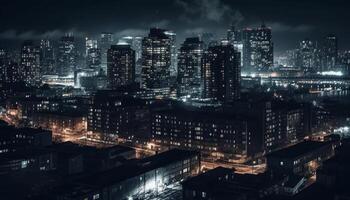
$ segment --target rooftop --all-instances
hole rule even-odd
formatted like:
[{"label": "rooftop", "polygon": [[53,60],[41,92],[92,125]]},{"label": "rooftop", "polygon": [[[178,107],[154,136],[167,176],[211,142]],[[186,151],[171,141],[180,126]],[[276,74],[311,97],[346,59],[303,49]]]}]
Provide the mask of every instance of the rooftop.
[{"label": "rooftop", "polygon": [[94,174],[85,178],[82,178],[79,182],[87,185],[96,186],[106,186],[123,181],[124,180],[137,176],[155,169],[166,166],[173,163],[198,155],[198,153],[194,151],[188,151],[176,149],[172,149],[172,150],[140,160],[127,164],[105,171]]},{"label": "rooftop", "polygon": [[308,153],[309,153],[324,147],[328,145],[330,145],[331,142],[325,142],[309,141],[306,141],[299,143],[289,147],[273,152],[268,155],[268,157],[290,158],[296,158]]}]

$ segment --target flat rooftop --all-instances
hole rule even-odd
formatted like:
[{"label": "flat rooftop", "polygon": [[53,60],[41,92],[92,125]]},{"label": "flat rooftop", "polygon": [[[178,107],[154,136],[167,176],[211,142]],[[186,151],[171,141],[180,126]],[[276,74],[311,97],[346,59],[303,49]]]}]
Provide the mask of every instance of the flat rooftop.
[{"label": "flat rooftop", "polygon": [[3,134],[7,136],[12,135],[19,133],[28,135],[43,134],[43,133],[47,134],[51,134],[51,131],[45,130],[38,128],[40,129],[30,128],[17,128],[13,126],[0,126],[0,138],[2,135]]},{"label": "flat rooftop", "polygon": [[172,149],[172,150],[139,160],[132,163],[123,165],[106,171],[100,172],[90,176],[81,179],[77,182],[92,186],[108,186],[128,179],[145,173],[161,167],[164,167],[170,164],[183,160],[190,158],[194,156],[199,155],[197,151],[189,151],[177,149]]},{"label": "flat rooftop", "polygon": [[269,154],[268,157],[290,158],[295,158],[299,157],[303,155],[319,149],[326,146],[331,144],[331,142],[325,142],[309,141],[305,141],[295,145],[276,151]]}]

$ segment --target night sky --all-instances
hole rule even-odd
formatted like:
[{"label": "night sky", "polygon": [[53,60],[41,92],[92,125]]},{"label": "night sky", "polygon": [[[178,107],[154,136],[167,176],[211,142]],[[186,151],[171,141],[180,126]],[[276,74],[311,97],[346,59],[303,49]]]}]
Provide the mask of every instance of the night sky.
[{"label": "night sky", "polygon": [[6,41],[16,41],[26,39],[39,39],[45,36],[57,37],[68,31],[73,31],[82,36],[88,35],[93,36],[103,31],[115,32],[117,36],[126,35],[137,35],[144,34],[147,29],[154,26],[171,29],[177,31],[179,43],[187,36],[192,36],[200,32],[214,32],[219,39],[224,36],[229,25],[233,22],[239,27],[257,27],[264,21],[268,26],[272,27],[276,53],[288,49],[293,48],[297,45],[297,41],[307,37],[313,39],[318,39],[329,33],[334,33],[339,37],[340,49],[350,49],[350,2],[345,0],[86,0],[82,1],[74,0],[1,0],[0,11],[0,39],[4,45]]}]

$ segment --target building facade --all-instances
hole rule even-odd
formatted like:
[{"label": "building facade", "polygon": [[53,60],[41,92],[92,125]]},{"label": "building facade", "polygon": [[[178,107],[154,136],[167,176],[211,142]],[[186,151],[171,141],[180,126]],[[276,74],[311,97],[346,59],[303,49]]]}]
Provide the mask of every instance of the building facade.
[{"label": "building facade", "polygon": [[61,76],[64,76],[73,75],[73,74],[77,67],[77,56],[75,40],[73,35],[72,34],[68,34],[64,36],[59,40],[59,42],[57,60],[57,74]]},{"label": "building facade", "polygon": [[207,51],[204,54],[202,62],[202,79],[203,97],[207,98],[224,103],[231,102],[236,99],[239,99],[240,95],[240,54],[236,51],[235,51],[233,46],[229,44],[221,44],[223,45],[209,47]]},{"label": "building facade", "polygon": [[107,74],[110,88],[114,89],[123,86],[129,85],[135,82],[135,51],[131,49],[132,48],[128,45],[112,45],[110,49],[108,51],[108,59]]},{"label": "building facade", "polygon": [[187,38],[184,42],[180,48],[178,56],[178,73],[177,77],[178,91],[178,95],[180,96],[200,97],[201,93],[201,66],[203,54],[203,42],[198,39],[200,38]]},{"label": "building facade", "polygon": [[25,41],[22,46],[21,53],[20,73],[21,79],[25,82],[30,85],[36,85],[40,84],[41,77],[40,58],[40,52],[39,48],[34,45],[33,41]]},{"label": "building facade", "polygon": [[261,27],[252,29],[248,28],[242,30],[243,53],[243,67],[248,68],[259,71],[268,69],[273,66],[274,61],[273,60],[273,51],[272,34],[271,29],[263,25]]},{"label": "building facade", "polygon": [[168,87],[170,86],[170,77],[171,55],[171,45],[172,43],[170,38],[165,34],[165,30],[161,29],[152,28],[149,33],[148,36],[143,38],[142,43],[142,62],[141,83],[141,87],[147,89],[154,89]]}]

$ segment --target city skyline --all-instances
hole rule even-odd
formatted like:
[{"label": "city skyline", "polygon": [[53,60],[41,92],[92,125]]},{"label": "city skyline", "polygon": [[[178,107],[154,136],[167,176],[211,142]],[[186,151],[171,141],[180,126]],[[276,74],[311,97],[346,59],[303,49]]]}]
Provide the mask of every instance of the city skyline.
[{"label": "city skyline", "polygon": [[0,200],[224,200],[233,199],[256,200],[329,200],[350,199],[348,184],[350,177],[350,46],[347,5],[344,1],[250,0],[131,0],[105,1],[31,0],[3,0],[0,10]]}]

